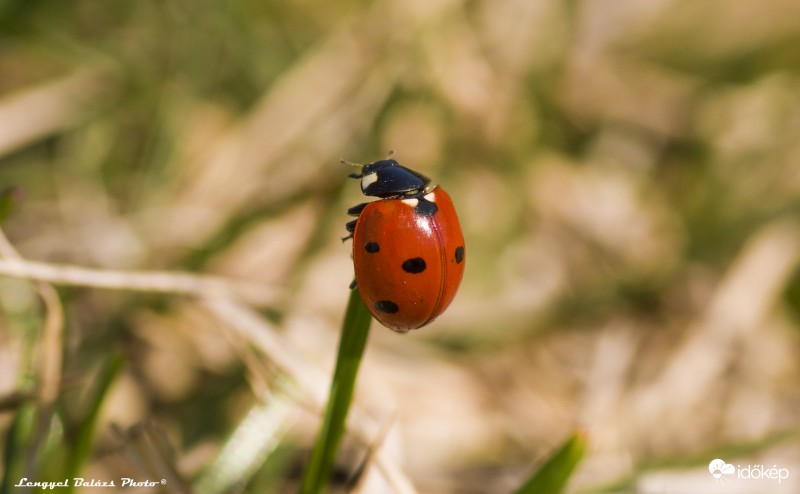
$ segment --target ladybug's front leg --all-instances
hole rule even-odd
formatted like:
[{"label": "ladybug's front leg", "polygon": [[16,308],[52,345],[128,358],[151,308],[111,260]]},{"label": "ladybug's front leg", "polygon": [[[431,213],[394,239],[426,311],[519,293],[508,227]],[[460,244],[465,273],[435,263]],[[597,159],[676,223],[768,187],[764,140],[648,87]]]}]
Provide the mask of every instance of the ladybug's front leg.
[{"label": "ladybug's front leg", "polygon": [[[358,220],[357,219],[346,223],[345,227],[349,234],[348,236],[342,238],[342,242],[352,238],[354,233],[356,224]],[[348,215],[358,217],[363,209],[369,203],[362,203],[348,209],[347,213]]]},{"label": "ladybug's front leg", "polygon": [[369,203],[362,203],[348,209],[347,214],[350,216],[358,217],[361,213],[363,210]]}]

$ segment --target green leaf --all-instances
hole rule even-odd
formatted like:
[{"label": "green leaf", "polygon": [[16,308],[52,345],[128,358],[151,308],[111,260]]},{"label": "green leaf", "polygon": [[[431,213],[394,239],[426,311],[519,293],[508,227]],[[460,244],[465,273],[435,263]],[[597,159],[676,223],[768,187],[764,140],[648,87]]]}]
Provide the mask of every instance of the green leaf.
[{"label": "green leaf", "polygon": [[369,332],[371,321],[371,315],[362,300],[357,289],[352,289],[341,334],[335,370],[321,429],[316,440],[301,488],[301,494],[318,494],[327,486],[334,463],[337,451],[345,430],[346,419],[352,399],[356,380]]},{"label": "green leaf", "polygon": [[558,450],[517,490],[514,494],[557,494],[562,492],[574,470],[585,454],[587,447],[587,438],[584,431],[576,431]]}]

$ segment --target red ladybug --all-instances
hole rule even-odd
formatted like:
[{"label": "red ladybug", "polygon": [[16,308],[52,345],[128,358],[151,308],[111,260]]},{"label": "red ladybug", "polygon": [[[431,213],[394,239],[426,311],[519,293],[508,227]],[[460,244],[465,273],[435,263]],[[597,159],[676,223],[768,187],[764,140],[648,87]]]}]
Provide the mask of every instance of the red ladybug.
[{"label": "red ladybug", "polygon": [[349,176],[361,180],[361,190],[367,196],[377,197],[381,200],[360,204],[347,210],[349,215],[359,217],[345,225],[353,240],[353,255],[356,287],[373,316],[384,325],[398,332],[421,328],[443,313],[455,296],[463,275],[465,264],[464,238],[454,206],[448,194],[439,185],[429,189],[430,179],[419,173],[402,166],[396,160],[386,159],[361,166],[361,173]]}]

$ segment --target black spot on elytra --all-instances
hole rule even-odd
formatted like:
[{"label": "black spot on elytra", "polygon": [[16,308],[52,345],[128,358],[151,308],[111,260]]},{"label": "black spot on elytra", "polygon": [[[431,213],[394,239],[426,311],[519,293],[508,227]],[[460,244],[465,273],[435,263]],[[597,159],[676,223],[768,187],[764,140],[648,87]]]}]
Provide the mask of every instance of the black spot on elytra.
[{"label": "black spot on elytra", "polygon": [[376,253],[380,251],[380,245],[376,242],[367,242],[364,247],[365,251],[368,253]]},{"label": "black spot on elytra", "polygon": [[391,301],[386,300],[382,300],[375,303],[375,309],[382,313],[393,314],[398,312],[399,308],[397,304]]},{"label": "black spot on elytra", "polygon": [[435,215],[438,211],[438,206],[433,202],[429,201],[423,197],[419,197],[418,202],[415,208],[415,212],[420,216],[431,217]]},{"label": "black spot on elytra", "polygon": [[455,250],[455,260],[457,264],[460,264],[463,260],[465,251],[464,246],[458,246]]},{"label": "black spot on elytra", "polygon": [[412,258],[405,260],[402,264],[402,268],[405,272],[413,274],[417,274],[423,272],[426,268],[426,264],[424,259],[418,257],[416,258]]}]

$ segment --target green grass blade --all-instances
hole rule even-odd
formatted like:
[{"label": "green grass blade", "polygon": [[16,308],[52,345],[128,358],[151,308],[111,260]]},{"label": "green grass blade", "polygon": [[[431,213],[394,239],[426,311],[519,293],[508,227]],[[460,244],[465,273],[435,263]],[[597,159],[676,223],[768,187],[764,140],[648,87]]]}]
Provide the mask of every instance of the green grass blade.
[{"label": "green grass blade", "polygon": [[357,290],[352,289],[342,329],[334,374],[321,428],[316,440],[301,488],[301,494],[319,494],[328,483],[340,442],[344,434],[346,419],[353,395],[357,375],[369,332],[371,317]]},{"label": "green grass blade", "polygon": [[[67,461],[65,474],[68,478],[79,477],[83,466],[90,454],[97,422],[102,405],[112,384],[122,368],[124,361],[120,355],[114,355],[109,360],[105,367],[100,373],[99,382],[87,408],[85,416],[73,442],[70,446],[70,453]],[[75,486],[71,486],[67,492],[71,492]]]},{"label": "green grass blade", "polygon": [[228,439],[214,462],[199,478],[195,483],[195,491],[204,494],[220,494],[240,490],[264,464],[268,457],[279,445],[280,441],[293,419],[293,410],[285,396],[273,395],[268,403],[258,403],[253,406]]},{"label": "green grass blade", "polygon": [[26,445],[30,439],[35,421],[35,406],[31,404],[24,404],[17,409],[7,434],[3,448],[3,458],[2,465],[3,476],[0,485],[0,494],[10,494],[16,484],[23,475],[26,449]]},{"label": "green grass blade", "polygon": [[514,494],[557,494],[561,493],[576,467],[584,456],[587,448],[587,438],[584,431],[577,431],[517,490]]}]

